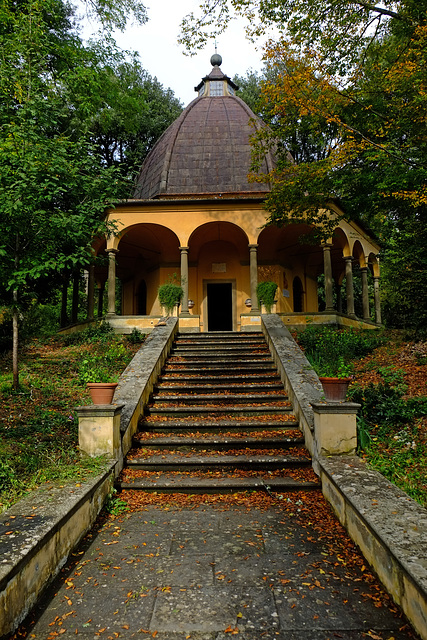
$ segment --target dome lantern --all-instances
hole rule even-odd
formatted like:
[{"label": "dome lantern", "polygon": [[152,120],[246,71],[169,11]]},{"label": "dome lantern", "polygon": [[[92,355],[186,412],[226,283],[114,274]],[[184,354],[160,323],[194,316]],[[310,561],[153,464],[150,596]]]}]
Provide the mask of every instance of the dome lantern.
[{"label": "dome lantern", "polygon": [[199,97],[205,97],[230,96],[234,96],[239,87],[226,75],[221,71],[220,66],[222,63],[222,57],[215,50],[215,54],[212,55],[210,61],[213,68],[210,74],[204,77],[200,83],[195,88]]},{"label": "dome lantern", "polygon": [[[251,153],[250,138],[255,131],[265,126],[244,101],[235,95],[238,86],[219,69],[223,58],[215,52],[211,59],[212,69],[196,88],[198,95],[186,108],[177,119],[162,135],[144,161],[134,192],[134,199],[253,197],[264,197],[271,190],[268,183],[248,182],[251,163]],[[267,150],[260,171],[266,175],[273,169],[275,162],[273,153]]]}]

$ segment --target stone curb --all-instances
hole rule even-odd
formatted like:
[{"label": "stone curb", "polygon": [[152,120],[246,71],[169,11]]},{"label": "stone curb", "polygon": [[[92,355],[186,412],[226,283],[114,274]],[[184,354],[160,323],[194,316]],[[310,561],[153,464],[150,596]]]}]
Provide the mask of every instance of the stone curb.
[{"label": "stone curb", "polygon": [[51,486],[47,484],[25,497],[0,516],[0,546],[2,558],[0,564],[0,610],[4,613],[0,618],[0,638],[13,631],[25,617],[35,603],[45,587],[65,563],[69,554],[94,523],[106,498],[112,490],[114,484],[116,461],[109,461],[102,473],[89,481],[80,483],[70,482],[60,486]]},{"label": "stone curb", "polygon": [[313,458],[314,470],[318,473],[316,466],[316,453],[314,439],[314,413],[311,404],[319,403],[323,396],[321,384],[315,372],[288,330],[278,316],[271,314],[262,316],[262,330],[265,336],[274,360],[293,407],[293,411],[304,434],[306,446]]},{"label": "stone curb", "polygon": [[[114,404],[126,404],[121,414],[122,456],[126,455],[132,445],[132,437],[136,433],[140,417],[143,413],[151,392],[172,347],[173,342],[178,329],[178,319],[174,317],[169,317],[166,322],[165,326],[158,326],[149,335],[120,378],[114,397]],[[120,461],[120,471],[123,465],[123,457]]]}]

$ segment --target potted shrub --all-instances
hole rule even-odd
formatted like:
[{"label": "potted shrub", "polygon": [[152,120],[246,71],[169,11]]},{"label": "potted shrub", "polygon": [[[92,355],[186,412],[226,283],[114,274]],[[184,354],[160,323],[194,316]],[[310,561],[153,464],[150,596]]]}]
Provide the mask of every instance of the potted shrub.
[{"label": "potted shrub", "polygon": [[109,373],[108,366],[101,360],[91,359],[87,359],[82,362],[80,369],[80,381],[87,384],[93,404],[111,404],[117,384],[118,376],[113,376]]},{"label": "potted shrub", "polygon": [[327,401],[344,401],[347,393],[348,387],[351,381],[351,376],[353,369],[351,364],[345,363],[344,358],[341,356],[336,359],[324,359],[312,362],[312,366],[318,375]]},{"label": "potted shrub", "polygon": [[275,297],[278,286],[276,282],[270,281],[264,281],[258,283],[256,291],[259,304],[264,306],[267,313],[271,313],[272,306],[276,302]]},{"label": "potted shrub", "polygon": [[178,279],[176,273],[164,284],[159,286],[158,291],[159,302],[164,308],[168,316],[172,314],[174,308],[179,306],[183,297],[184,293],[182,286],[178,283]]}]

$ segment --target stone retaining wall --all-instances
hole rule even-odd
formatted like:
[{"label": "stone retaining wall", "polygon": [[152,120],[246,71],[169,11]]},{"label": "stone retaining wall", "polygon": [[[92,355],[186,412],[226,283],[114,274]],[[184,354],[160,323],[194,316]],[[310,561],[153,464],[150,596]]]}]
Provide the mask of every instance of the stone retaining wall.
[{"label": "stone retaining wall", "polygon": [[358,546],[386,589],[403,611],[422,638],[427,640],[427,511],[379,473],[371,469],[357,456],[349,457],[328,457],[319,460],[320,472],[323,493],[333,508],[338,518]]},{"label": "stone retaining wall", "polygon": [[0,638],[4,637],[15,629],[25,617],[40,596],[43,590],[65,563],[69,554],[94,523],[106,498],[112,490],[115,478],[122,469],[124,456],[130,448],[132,436],[136,431],[139,418],[170,350],[178,327],[177,318],[169,318],[164,326],[159,326],[150,334],[121,377],[113,400],[114,404],[127,403],[122,411],[120,428],[122,444],[119,459],[108,462],[103,473],[85,483],[68,483],[55,487],[48,484],[33,492],[0,516]]},{"label": "stone retaining wall", "polygon": [[116,461],[107,464],[104,472],[85,483],[74,483],[55,487],[48,484],[33,492],[0,516],[0,547],[1,551],[0,572],[0,638],[13,631],[25,617],[37,601],[42,591],[65,563],[69,554],[94,523],[106,498],[113,488]]}]

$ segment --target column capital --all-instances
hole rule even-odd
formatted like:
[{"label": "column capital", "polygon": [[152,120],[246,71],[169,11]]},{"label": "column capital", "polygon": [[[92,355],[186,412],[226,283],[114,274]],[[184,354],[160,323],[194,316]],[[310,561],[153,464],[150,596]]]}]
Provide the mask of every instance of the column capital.
[{"label": "column capital", "polygon": [[253,244],[249,243],[251,244],[248,244],[249,249],[252,250],[257,249],[259,245],[258,243]]},{"label": "column capital", "polygon": [[107,254],[111,254],[113,255],[119,252],[119,249],[117,248],[110,248],[105,250]]},{"label": "column capital", "polygon": [[179,246],[179,250],[182,251],[187,251],[189,250],[189,246]]}]

